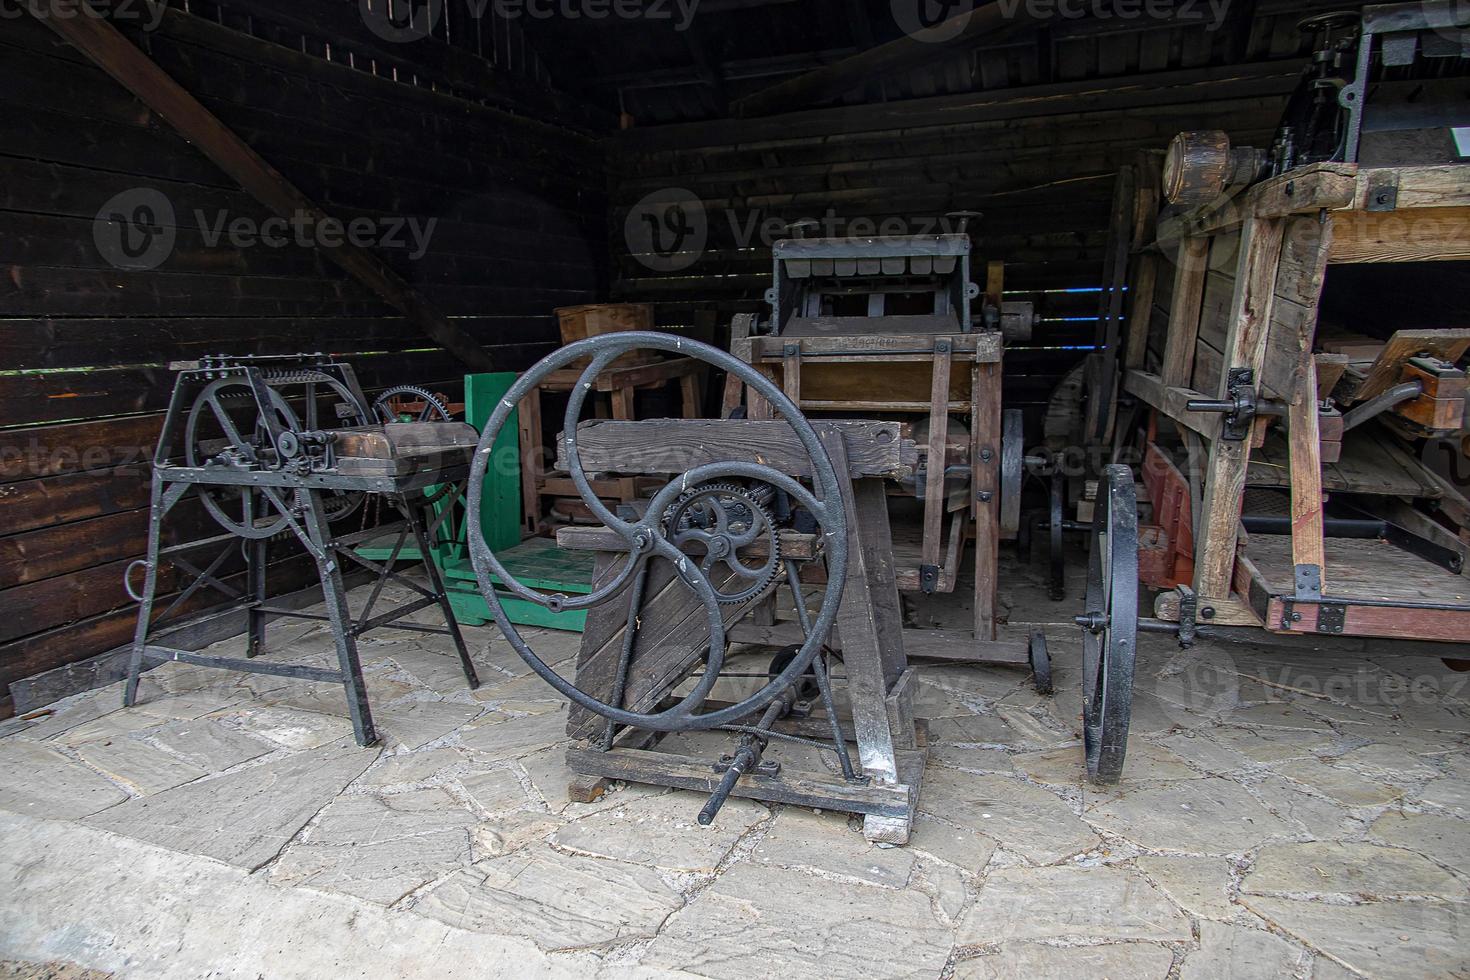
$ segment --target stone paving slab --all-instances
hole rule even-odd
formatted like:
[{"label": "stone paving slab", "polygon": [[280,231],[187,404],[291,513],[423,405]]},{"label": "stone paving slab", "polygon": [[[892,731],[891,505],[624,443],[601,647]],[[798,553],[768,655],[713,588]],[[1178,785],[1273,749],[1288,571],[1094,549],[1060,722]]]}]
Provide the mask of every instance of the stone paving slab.
[{"label": "stone paving slab", "polygon": [[1051,792],[1012,778],[994,775],[976,776],[945,769],[931,769],[926,774],[919,803],[920,810],[951,824],[981,833],[1036,863],[1049,864],[1093,849],[1102,841],[1073,811],[1072,807]]},{"label": "stone paving slab", "polygon": [[910,848],[951,864],[972,874],[979,874],[989,863],[997,848],[994,840],[971,830],[952,826],[934,818],[922,814],[916,819],[909,844]]},{"label": "stone paving slab", "polygon": [[768,831],[751,853],[750,860],[756,863],[788,868],[805,868],[874,885],[898,888],[906,886],[914,869],[916,857],[912,849],[880,847],[870,843],[850,826],[847,814],[829,813],[818,814],[799,808],[786,808],[777,817]]},{"label": "stone paving slab", "polygon": [[552,745],[558,745],[567,741],[566,730],[567,719],[564,710],[517,719],[499,720],[484,724],[472,725],[462,730],[458,744],[487,760],[507,759],[526,755]]},{"label": "stone paving slab", "polygon": [[383,905],[392,905],[417,888],[467,862],[470,851],[469,831],[476,821],[474,815],[456,804],[446,791],[436,788],[381,797],[367,795],[338,797],[321,812],[303,840],[293,843],[271,868],[272,880],[341,892]]},{"label": "stone paving slab", "polygon": [[683,904],[683,897],[654,870],[627,863],[567,855],[541,846],[490,859],[455,874],[432,890],[414,907],[418,912],[462,929],[527,937],[546,950],[597,946],[621,940],[652,937],[670,914]]},{"label": "stone paving slab", "polygon": [[147,740],[187,762],[211,772],[220,772],[277,750],[279,746],[263,739],[229,728],[212,720],[195,720],[172,723],[151,731]]},{"label": "stone paving slab", "polygon": [[848,885],[836,889],[822,878],[743,864],[733,867],[666,922],[642,960],[646,964],[724,980],[748,980],[752,977],[819,978],[826,980],[884,977],[935,977],[943,967],[951,950],[950,931],[935,920],[928,898],[917,892]]},{"label": "stone paving slab", "polygon": [[975,904],[959,925],[958,941],[965,945],[1002,943],[1014,940],[1063,939],[1184,941],[1192,938],[1190,922],[1163,894],[1140,875],[1105,867],[1002,868],[989,874]]},{"label": "stone paving slab", "polygon": [[1386,843],[1413,850],[1429,858],[1470,878],[1470,825],[1461,819],[1436,813],[1415,813],[1390,811],[1379,816],[1373,823],[1369,831],[1370,835]]},{"label": "stone paving slab", "polygon": [[[673,871],[712,873],[741,837],[770,816],[770,810],[757,802],[739,799],[729,800],[709,827],[700,826],[695,819],[707,797],[693,793],[678,791],[651,796],[628,798],[626,805],[614,806],[564,825],[549,838],[554,845],[575,853],[642,864]],[[842,837],[862,836],[849,834],[844,820]]]},{"label": "stone paving slab", "polygon": [[[1168,749],[1139,739],[1130,739],[1126,753],[1126,763],[1130,784],[1149,781],[1201,778],[1202,774],[1187,765],[1184,759]],[[1031,780],[1046,784],[1066,786],[1081,786],[1087,779],[1085,769],[1076,763],[1081,749],[1079,743],[1062,747],[1041,752],[1019,754],[1012,757],[1013,765]]]},{"label": "stone paving slab", "polygon": [[208,859],[169,850],[74,824],[0,814],[0,879],[7,883],[0,891],[0,956],[79,962],[124,977],[154,980],[195,980],[202,977],[260,978],[431,977],[441,980],[562,980],[654,978],[646,971],[598,970],[597,963],[568,958],[553,960],[526,941],[459,930],[429,918],[392,912],[345,897],[271,885],[265,878]]},{"label": "stone paving slab", "polygon": [[1273,896],[1324,895],[1350,900],[1377,900],[1418,896],[1428,896],[1452,899],[1470,899],[1470,894],[1461,882],[1426,858],[1402,848],[1376,846],[1371,844],[1322,841],[1308,843],[1275,845],[1261,849],[1240,888],[1244,894]]},{"label": "stone paving slab", "polygon": [[1357,775],[1350,771],[1317,759],[1298,759],[1277,764],[1272,767],[1274,771],[1331,799],[1351,807],[1366,807],[1381,806],[1401,797],[1404,791],[1388,784]]},{"label": "stone paving slab", "polygon": [[1230,865],[1225,858],[1209,857],[1143,855],[1135,860],[1136,867],[1183,910],[1197,917],[1228,920],[1236,916],[1238,909],[1229,900],[1230,878]]},{"label": "stone paving slab", "polygon": [[1117,798],[1093,806],[1083,814],[1091,824],[1151,850],[1205,854],[1241,853],[1272,839],[1292,834],[1295,828],[1265,808],[1240,785],[1222,778],[1211,778],[1144,786],[1121,793]]},{"label": "stone paving slab", "polygon": [[1179,974],[1179,980],[1270,980],[1293,975],[1305,957],[1304,952],[1287,941],[1262,929],[1241,927],[1206,921],[1200,924],[1200,948],[1187,954]]},{"label": "stone paving slab", "polygon": [[1127,978],[1131,980],[1165,980],[1172,966],[1173,954],[1165,947],[1148,943],[1113,943],[1102,945],[1069,947],[1049,946],[1032,943],[1006,943],[995,953],[957,962],[954,980],[1078,980],[1082,978]]},{"label": "stone paving slab", "polygon": [[120,803],[128,798],[127,793],[103,777],[70,760],[55,749],[22,739],[13,738],[0,741],[0,808],[18,813],[51,819],[78,819]]},{"label": "stone paving slab", "polygon": [[214,715],[214,719],[245,732],[260,736],[281,747],[293,750],[312,749],[352,737],[351,723],[346,719],[316,712],[283,707],[259,706],[227,711]]},{"label": "stone paving slab", "polygon": [[252,870],[273,859],[313,816],[364,771],[377,755],[377,750],[352,747],[308,752],[190,784],[118,806],[86,820],[89,825],[189,853],[199,854]]},{"label": "stone paving slab", "polygon": [[190,782],[208,774],[208,770],[179,758],[138,738],[118,738],[85,743],[77,749],[77,755],[84,763],[116,781],[124,784],[138,795],[147,796]]},{"label": "stone paving slab", "polygon": [[1464,906],[1425,902],[1382,902],[1348,905],[1242,895],[1242,904],[1282,931],[1297,938],[1362,975],[1387,980],[1419,980],[1463,975],[1470,970],[1470,921]]},{"label": "stone paving slab", "polygon": [[374,721],[386,744],[397,745],[411,750],[439,741],[480,715],[482,710],[478,706],[427,700],[416,700],[380,708],[374,711]]}]

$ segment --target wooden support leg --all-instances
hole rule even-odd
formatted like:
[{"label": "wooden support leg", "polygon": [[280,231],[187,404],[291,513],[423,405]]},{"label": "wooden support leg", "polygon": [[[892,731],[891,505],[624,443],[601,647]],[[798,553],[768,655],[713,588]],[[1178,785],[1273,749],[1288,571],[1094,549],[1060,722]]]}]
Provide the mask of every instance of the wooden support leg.
[{"label": "wooden support leg", "polygon": [[945,478],[952,349],[949,340],[939,339],[934,342],[927,456],[919,584],[923,592],[933,592],[938,586],[938,579],[945,500]]},{"label": "wooden support leg", "polygon": [[679,379],[682,407],[682,417],[686,419],[697,419],[702,417],[703,411],[702,399],[703,387],[701,374],[686,374]]},{"label": "wooden support leg", "polygon": [[[731,320],[731,340],[730,351],[732,355],[747,363],[751,360],[749,335],[754,316],[750,314],[736,314]],[[745,385],[733,372],[726,375],[720,418],[730,418],[733,411],[744,403],[745,395]]]},{"label": "wooden support leg", "polygon": [[[847,539],[849,550],[845,586],[836,621],[842,636],[844,660],[861,766],[871,777],[889,784],[900,781],[895,750],[913,735],[898,736],[889,725],[887,698],[907,666],[903,651],[902,619],[894,572],[885,487],[881,478],[852,481],[841,479],[842,494],[849,519]],[[842,435],[828,431],[821,439],[839,475],[850,471]]]},{"label": "wooden support leg", "polygon": [[1296,594],[1302,597],[1320,596],[1326,588],[1325,575],[1325,547],[1323,535],[1323,501],[1318,410],[1315,398],[1316,378],[1315,365],[1308,350],[1306,358],[1306,376],[1302,387],[1293,398],[1288,410],[1289,459],[1291,484],[1291,516],[1292,548]]},{"label": "wooden support leg", "polygon": [[1206,278],[1208,270],[1209,239],[1205,237],[1187,237],[1180,240],[1168,324],[1168,333],[1161,371],[1161,379],[1166,387],[1189,386],[1191,379]]},{"label": "wooden support leg", "polygon": [[784,344],[782,366],[783,371],[782,380],[783,393],[795,404],[800,405],[801,377],[801,361],[800,346],[797,342]]},{"label": "wooden support leg", "polygon": [[[1257,387],[1263,365],[1283,236],[1282,219],[1249,218],[1242,224],[1234,299],[1229,317],[1222,372],[1216,397],[1226,399],[1229,371],[1233,368],[1251,369]],[[1249,442],[1217,438],[1211,446],[1204,482],[1204,495],[1196,553],[1195,589],[1199,599],[1228,599],[1234,573],[1238,524],[1249,456]]]},{"label": "wooden support leg", "polygon": [[[635,388],[630,385],[623,385],[613,389],[611,398],[612,404],[612,415],[615,420],[628,421],[636,421],[635,396]],[[636,481],[630,477],[622,477],[617,480],[619,500],[627,504],[636,498]]]},{"label": "wooden support leg", "polygon": [[1293,359],[1295,369],[1291,374],[1287,420],[1291,493],[1292,541],[1295,592],[1303,598],[1319,596],[1327,589],[1323,524],[1323,496],[1317,363],[1312,349],[1317,318],[1315,309],[1325,278],[1333,228],[1331,223],[1312,216],[1288,219],[1284,226],[1283,249],[1279,264],[1281,285],[1310,307],[1299,319],[1295,332],[1277,328],[1272,354]]},{"label": "wooden support leg", "polygon": [[976,363],[972,371],[971,454],[973,504],[976,522],[974,616],[976,640],[993,640],[996,634],[997,572],[1000,533],[999,524],[999,438],[1001,426],[1001,366],[997,363]]}]

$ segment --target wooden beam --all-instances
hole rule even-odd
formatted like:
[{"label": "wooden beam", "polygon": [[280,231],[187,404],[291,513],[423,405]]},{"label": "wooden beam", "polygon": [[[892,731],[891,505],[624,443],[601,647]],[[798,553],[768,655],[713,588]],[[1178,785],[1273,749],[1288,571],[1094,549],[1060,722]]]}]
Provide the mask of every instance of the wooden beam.
[{"label": "wooden beam", "polygon": [[[1233,300],[1222,367],[1216,398],[1226,398],[1229,368],[1239,367],[1252,369],[1258,389],[1265,354],[1284,230],[1284,219],[1251,218],[1243,222]],[[1249,440],[1229,441],[1219,437],[1211,445],[1204,484],[1205,490],[1196,549],[1195,591],[1201,600],[1228,597],[1234,572],[1238,525],[1250,452]]]},{"label": "wooden beam", "polygon": [[[302,213],[318,224],[329,216],[107,21],[93,16],[54,17],[43,0],[30,0],[27,7],[38,19],[66,40],[132,93],[273,213],[288,219]],[[494,371],[492,359],[476,342],[455,326],[428,300],[370,252],[344,241],[339,247],[322,249],[322,254],[395,309],[474,372]]]},{"label": "wooden beam", "polygon": [[1164,385],[1168,387],[1188,386],[1192,376],[1211,241],[1206,236],[1180,238],[1174,279],[1161,376]]},{"label": "wooden beam", "polygon": [[1024,4],[1018,9],[1002,3],[994,3],[977,10],[967,10],[928,29],[931,41],[908,35],[758,91],[733,102],[735,116],[759,116],[801,108],[840,96],[853,89],[878,79],[943,57],[947,52],[971,45],[982,39],[994,40],[1053,20],[1056,13],[1032,14]]}]

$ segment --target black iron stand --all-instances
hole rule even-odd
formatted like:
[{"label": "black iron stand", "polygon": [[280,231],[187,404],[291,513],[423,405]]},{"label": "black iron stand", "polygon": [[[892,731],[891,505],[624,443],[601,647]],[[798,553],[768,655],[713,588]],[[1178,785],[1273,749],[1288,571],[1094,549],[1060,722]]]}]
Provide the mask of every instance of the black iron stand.
[{"label": "black iron stand", "polygon": [[[464,483],[445,484],[431,497],[411,480],[405,486],[366,491],[389,501],[401,516],[398,523],[335,536],[328,520],[327,491],[311,487],[259,487],[263,495],[315,561],[326,614],[304,612],[268,604],[267,574],[269,537],[245,538],[229,533],[167,547],[161,545],[163,519],[192,486],[202,482],[200,470],[179,470],[174,478],[167,467],[155,469],[144,585],[135,597],[140,605],[123,704],[134,705],[143,664],[176,661],[215,668],[342,684],[357,743],[366,746],[377,742],[358,652],[356,638],[371,630],[391,625],[400,629],[451,636],[469,687],[478,688],[478,679],[431,552],[430,541],[463,490]],[[227,602],[210,610],[215,615],[245,609],[248,618],[246,658],[212,656],[148,643],[149,632],[188,606],[189,600],[205,587],[225,595]],[[258,659],[265,649],[266,620],[273,615],[330,622],[336,642],[337,670]],[[376,579],[361,614],[352,616],[342,571],[344,559],[375,573]],[[165,561],[194,577],[160,614],[153,616],[160,567]],[[417,546],[429,583],[427,588],[393,568],[410,537]],[[419,594],[417,599],[373,615],[382,590],[390,579]],[[238,546],[246,555],[245,589],[236,588],[215,574]],[[368,560],[355,552],[354,546],[386,534],[397,534],[390,556],[381,563]],[[405,616],[436,604],[442,613],[446,626],[438,627],[402,621]],[[223,546],[211,563],[201,570],[183,555],[213,545]],[[432,508],[436,501],[444,502],[437,517]]]}]

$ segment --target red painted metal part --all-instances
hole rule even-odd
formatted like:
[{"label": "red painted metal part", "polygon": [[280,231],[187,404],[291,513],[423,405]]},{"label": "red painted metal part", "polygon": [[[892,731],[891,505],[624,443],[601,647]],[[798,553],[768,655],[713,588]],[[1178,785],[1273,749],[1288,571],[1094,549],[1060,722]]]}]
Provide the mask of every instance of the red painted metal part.
[{"label": "red painted metal part", "polygon": [[1190,489],[1187,479],[1155,443],[1148,442],[1142,468],[1142,481],[1152,505],[1153,523],[1139,526],[1139,570],[1141,582],[1151,587],[1167,590],[1193,581],[1194,570],[1194,543]]}]

